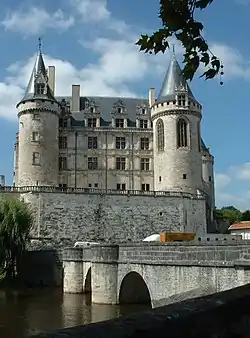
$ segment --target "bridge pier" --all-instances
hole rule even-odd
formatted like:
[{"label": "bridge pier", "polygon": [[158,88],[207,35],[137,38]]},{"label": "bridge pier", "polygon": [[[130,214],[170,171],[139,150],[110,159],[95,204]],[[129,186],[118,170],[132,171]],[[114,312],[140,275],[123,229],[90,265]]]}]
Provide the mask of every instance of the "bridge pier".
[{"label": "bridge pier", "polygon": [[66,293],[82,293],[83,291],[83,257],[82,259],[83,252],[81,248],[68,248],[64,250],[63,259],[63,291]]},{"label": "bridge pier", "polygon": [[101,304],[118,304],[117,286],[118,266],[118,261],[119,245],[103,245],[101,246],[92,246],[92,260],[91,275],[92,297],[92,303]]}]

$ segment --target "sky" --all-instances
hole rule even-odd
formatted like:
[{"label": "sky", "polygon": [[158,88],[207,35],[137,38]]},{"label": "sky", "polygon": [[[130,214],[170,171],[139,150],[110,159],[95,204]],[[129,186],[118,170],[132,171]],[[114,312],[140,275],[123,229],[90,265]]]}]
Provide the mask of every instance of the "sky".
[{"label": "sky", "polygon": [[[12,185],[13,163],[13,148],[18,125],[16,105],[24,93],[33,66],[38,44],[38,37],[42,38],[42,47],[46,64],[56,66],[56,95],[70,95],[72,84],[81,84],[81,95],[89,95],[147,97],[149,88],[154,87],[158,93],[168,66],[170,54],[146,55],[139,51],[135,43],[142,33],[150,33],[159,28],[161,23],[158,18],[159,0],[141,0],[130,1],[114,0],[37,0],[10,0],[0,2],[0,41],[1,45],[0,72],[0,173],[6,175],[6,185]],[[241,210],[250,209],[250,155],[249,146],[250,108],[246,99],[250,94],[250,65],[249,22],[250,0],[228,0],[225,7],[225,1],[215,0],[208,10],[199,13],[199,18],[203,21],[205,28],[204,33],[212,51],[223,61],[225,74],[223,79],[224,85],[220,87],[219,78],[207,81],[196,76],[190,85],[196,98],[203,106],[202,128],[204,141],[211,151],[215,158],[216,206],[233,205]],[[177,58],[182,62],[182,48],[176,43]]]}]

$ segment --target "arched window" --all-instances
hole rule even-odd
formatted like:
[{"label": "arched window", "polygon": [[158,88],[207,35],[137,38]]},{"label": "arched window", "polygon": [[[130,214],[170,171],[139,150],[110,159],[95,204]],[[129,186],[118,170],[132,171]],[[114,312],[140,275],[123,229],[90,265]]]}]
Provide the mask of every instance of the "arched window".
[{"label": "arched window", "polygon": [[164,151],[164,124],[162,119],[159,119],[156,124],[157,136],[157,147],[158,151]]},{"label": "arched window", "polygon": [[182,118],[180,118],[177,123],[177,146],[178,148],[183,147],[187,147],[188,145],[188,124],[186,120]]}]

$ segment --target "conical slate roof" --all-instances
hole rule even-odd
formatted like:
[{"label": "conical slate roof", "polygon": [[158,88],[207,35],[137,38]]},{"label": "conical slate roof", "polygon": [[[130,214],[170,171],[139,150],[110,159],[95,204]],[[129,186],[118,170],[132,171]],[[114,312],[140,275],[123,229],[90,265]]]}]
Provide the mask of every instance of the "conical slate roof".
[{"label": "conical slate roof", "polygon": [[173,57],[170,64],[164,79],[157,101],[160,102],[167,100],[174,100],[176,93],[175,95],[176,90],[185,88],[188,92],[189,99],[190,98],[194,100],[195,100],[194,96],[187,82],[182,73],[181,69],[175,56],[173,56]]},{"label": "conical slate roof", "polygon": [[[30,78],[24,97],[22,99],[18,104],[19,106],[19,104],[32,99],[47,99],[53,101],[57,101],[54,97],[48,84],[48,78],[46,69],[41,50],[39,50],[33,69]],[[36,84],[40,84],[44,84],[44,89],[43,93],[36,93]]]}]

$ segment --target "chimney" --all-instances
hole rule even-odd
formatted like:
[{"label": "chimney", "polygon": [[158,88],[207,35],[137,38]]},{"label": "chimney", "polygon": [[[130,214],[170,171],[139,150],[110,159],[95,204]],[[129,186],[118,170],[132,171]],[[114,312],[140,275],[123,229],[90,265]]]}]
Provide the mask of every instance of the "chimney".
[{"label": "chimney", "polygon": [[72,85],[72,92],[71,107],[71,111],[74,112],[79,112],[80,110],[80,85]]},{"label": "chimney", "polygon": [[54,95],[55,91],[55,66],[49,66],[48,69],[48,84],[50,88],[53,95]]},{"label": "chimney", "polygon": [[149,93],[149,107],[151,108],[155,102],[155,90],[154,88],[150,88]]},{"label": "chimney", "polygon": [[5,185],[5,176],[4,175],[0,175],[0,186],[4,187]]}]

